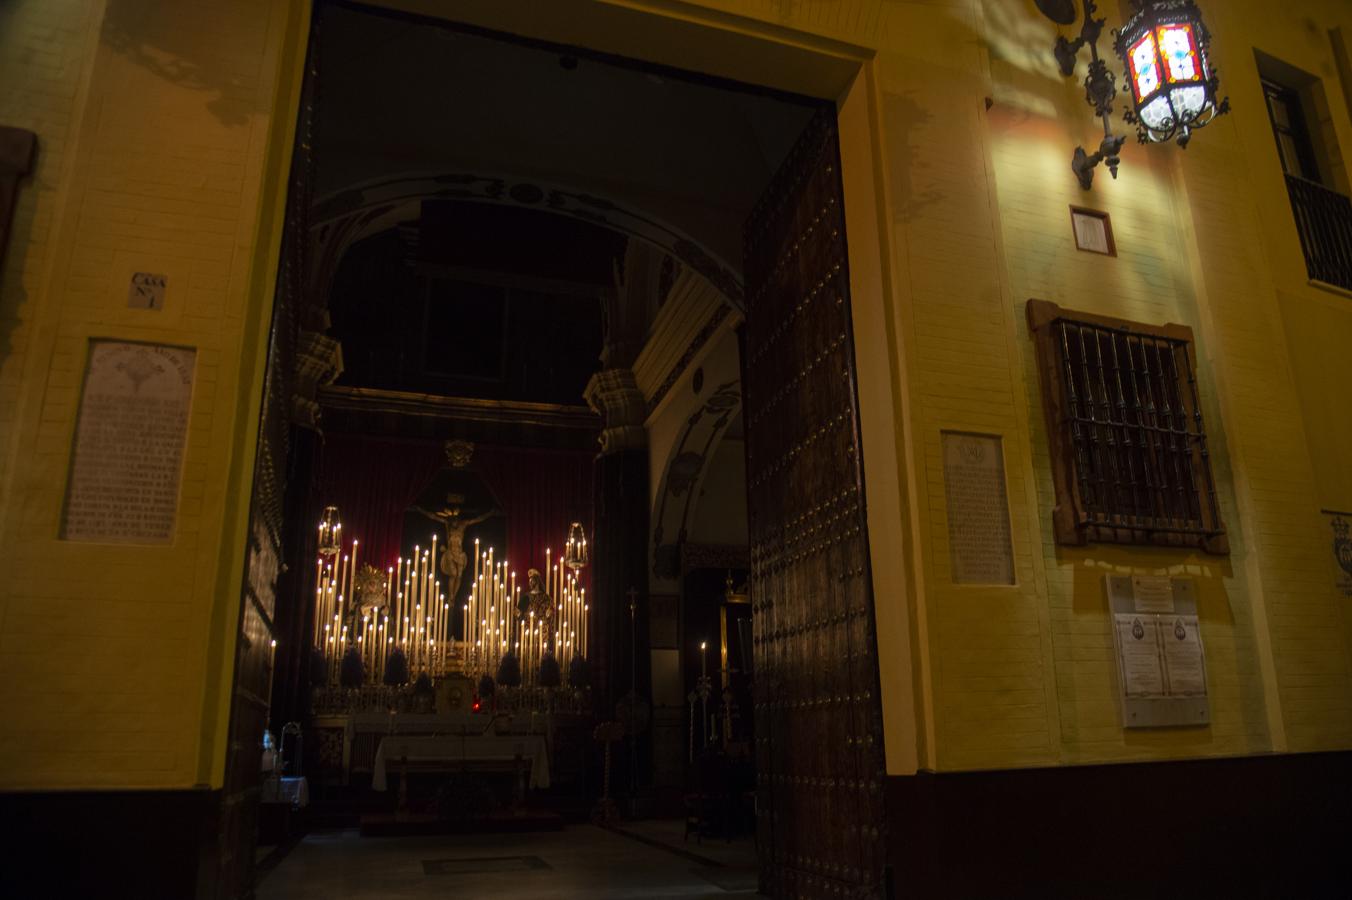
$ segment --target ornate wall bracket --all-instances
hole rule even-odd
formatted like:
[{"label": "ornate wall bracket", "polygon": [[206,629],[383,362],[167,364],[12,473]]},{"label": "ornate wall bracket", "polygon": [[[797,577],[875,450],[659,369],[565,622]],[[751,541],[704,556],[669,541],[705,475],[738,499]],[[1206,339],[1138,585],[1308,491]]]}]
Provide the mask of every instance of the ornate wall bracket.
[{"label": "ornate wall bracket", "polygon": [[[1090,50],[1091,60],[1085,81],[1086,101],[1102,121],[1104,135],[1097,151],[1091,154],[1082,146],[1075,148],[1071,168],[1083,189],[1088,190],[1092,187],[1094,168],[1105,162],[1113,178],[1117,178],[1120,161],[1120,152],[1126,137],[1112,134],[1110,121],[1117,92],[1116,77],[1099,54],[1097,45],[1106,24],[1106,18],[1095,18],[1097,8],[1095,0],[1083,0],[1084,18],[1079,35],[1071,41],[1064,36],[1058,37],[1053,51],[1063,76],[1071,77],[1074,73],[1080,51],[1087,46]],[[1048,17],[1059,24],[1068,24],[1065,14],[1068,10],[1073,23],[1073,5],[1068,2],[1038,6]]]}]

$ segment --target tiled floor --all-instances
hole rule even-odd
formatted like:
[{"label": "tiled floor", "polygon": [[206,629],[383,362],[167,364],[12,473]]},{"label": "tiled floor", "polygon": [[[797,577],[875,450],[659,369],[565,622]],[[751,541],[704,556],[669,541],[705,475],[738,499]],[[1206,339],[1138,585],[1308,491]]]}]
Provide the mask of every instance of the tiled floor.
[{"label": "tiled floor", "polygon": [[558,833],[391,838],[362,838],[353,830],[308,835],[259,885],[257,900],[407,900],[448,897],[523,900],[564,898],[659,900],[755,897],[755,856],[749,841],[683,843],[681,823],[633,823],[632,829],[642,840],[589,826],[575,826]]}]

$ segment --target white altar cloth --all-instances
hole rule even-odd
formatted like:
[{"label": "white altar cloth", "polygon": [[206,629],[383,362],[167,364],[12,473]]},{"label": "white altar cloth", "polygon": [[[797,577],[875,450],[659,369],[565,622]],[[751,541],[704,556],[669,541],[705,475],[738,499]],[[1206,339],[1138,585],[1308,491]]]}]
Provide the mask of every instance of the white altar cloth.
[{"label": "white altar cloth", "polygon": [[401,758],[424,769],[430,764],[443,766],[447,771],[454,771],[456,763],[510,763],[519,757],[529,766],[529,786],[534,789],[544,789],[550,786],[549,756],[546,743],[542,735],[506,735],[487,734],[466,736],[386,736],[380,742],[373,764],[372,788],[387,791],[387,767],[394,766],[396,773]]}]

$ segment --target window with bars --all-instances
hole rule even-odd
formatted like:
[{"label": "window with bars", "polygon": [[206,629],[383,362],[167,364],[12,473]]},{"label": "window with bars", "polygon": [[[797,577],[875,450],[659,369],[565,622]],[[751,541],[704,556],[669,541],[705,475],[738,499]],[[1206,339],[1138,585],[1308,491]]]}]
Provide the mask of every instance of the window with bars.
[{"label": "window with bars", "polygon": [[1057,498],[1053,519],[1057,542],[1074,545],[1102,542],[1192,547],[1216,554],[1228,554],[1228,541],[1220,513],[1205,424],[1201,408],[1191,329],[1176,324],[1157,327],[1062,309],[1052,302],[1031,300],[1027,308],[1030,331],[1037,348]]}]

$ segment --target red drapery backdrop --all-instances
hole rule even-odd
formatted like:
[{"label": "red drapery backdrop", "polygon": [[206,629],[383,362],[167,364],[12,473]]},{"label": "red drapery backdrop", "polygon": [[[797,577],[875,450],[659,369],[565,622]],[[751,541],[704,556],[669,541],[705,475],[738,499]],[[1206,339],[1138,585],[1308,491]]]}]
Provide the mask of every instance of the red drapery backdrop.
[{"label": "red drapery backdrop", "polygon": [[[592,538],[592,469],[595,453],[588,451],[540,450],[497,446],[477,446],[472,465],[483,477],[501,504],[507,523],[507,558],[523,581],[529,567],[543,569],[545,548],[552,550],[552,559],[557,560],[565,542],[569,525],[576,520],[583,524],[590,545]],[[581,584],[590,590],[590,579],[584,569]]]},{"label": "red drapery backdrop", "polygon": [[[447,464],[443,442],[329,434],[325,440],[321,457],[315,523],[326,504],[338,506],[346,543],[355,538],[360,542],[359,560],[385,569],[399,557],[405,513],[440,469]],[[572,521],[580,521],[592,541],[592,470],[594,455],[591,451],[543,450],[477,444],[470,468],[480,474],[497,499],[506,518],[507,548],[502,548],[522,584],[529,566],[543,569],[545,548],[550,548],[557,560]],[[590,579],[584,569],[582,584],[590,589]]]},{"label": "red drapery backdrop", "polygon": [[446,464],[446,456],[441,443],[342,435],[328,435],[321,453],[319,491],[316,501],[319,512],[327,505],[337,505],[342,523],[345,543],[359,540],[359,562],[372,564],[380,570],[391,566],[400,555],[404,514],[440,468]]}]

